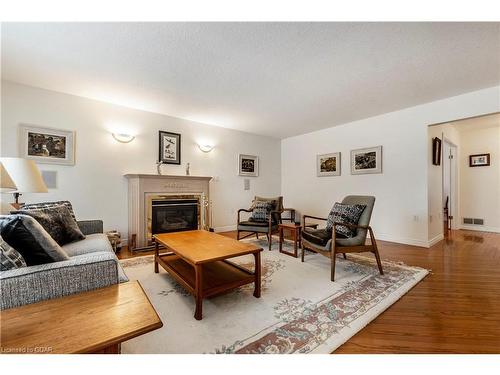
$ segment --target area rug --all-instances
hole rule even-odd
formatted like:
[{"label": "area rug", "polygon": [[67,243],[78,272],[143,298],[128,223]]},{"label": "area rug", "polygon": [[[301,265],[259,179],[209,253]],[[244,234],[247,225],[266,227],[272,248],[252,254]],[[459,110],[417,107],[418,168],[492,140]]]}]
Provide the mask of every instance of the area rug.
[{"label": "area rug", "polygon": [[[387,261],[383,261],[384,275],[380,275],[373,257],[360,255],[348,255],[347,261],[339,256],[336,262],[336,282],[330,282],[330,259],[317,254],[307,253],[305,262],[278,252],[276,243],[269,252],[266,240],[249,240],[266,249],[262,252],[262,298],[253,297],[253,284],[247,285],[229,293],[203,300],[203,320],[197,321],[194,317],[195,300],[160,267],[160,274],[155,274],[153,268],[153,256],[139,257],[120,261],[130,279],[139,280],[165,325],[162,328],[123,343],[121,353],[331,353],[400,298],[428,274],[428,270]],[[245,256],[232,259],[236,263],[253,269],[253,257]],[[292,245],[286,241],[285,247],[289,252]]]}]

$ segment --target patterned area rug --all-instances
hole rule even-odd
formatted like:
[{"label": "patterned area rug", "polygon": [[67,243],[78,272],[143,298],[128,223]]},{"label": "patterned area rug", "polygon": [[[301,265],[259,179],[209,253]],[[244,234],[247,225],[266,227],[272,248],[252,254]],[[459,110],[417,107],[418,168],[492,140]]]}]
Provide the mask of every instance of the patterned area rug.
[{"label": "patterned area rug", "polygon": [[[251,240],[266,249],[262,252],[262,295],[260,299],[253,297],[253,283],[229,293],[203,300],[203,321],[194,320],[194,299],[160,267],[160,274],[154,274],[152,255],[120,261],[129,278],[139,280],[165,325],[160,329],[123,343],[122,353],[330,353],[345,342],[406,293],[429,273],[426,269],[389,262],[383,262],[385,275],[380,276],[373,257],[361,255],[348,255],[347,261],[338,256],[335,282],[330,282],[330,259],[317,254],[307,253],[304,263],[295,258],[279,253],[276,245],[268,252],[266,240]],[[244,256],[232,260],[253,269],[253,257]],[[285,247],[291,248],[290,244],[286,242]]]}]

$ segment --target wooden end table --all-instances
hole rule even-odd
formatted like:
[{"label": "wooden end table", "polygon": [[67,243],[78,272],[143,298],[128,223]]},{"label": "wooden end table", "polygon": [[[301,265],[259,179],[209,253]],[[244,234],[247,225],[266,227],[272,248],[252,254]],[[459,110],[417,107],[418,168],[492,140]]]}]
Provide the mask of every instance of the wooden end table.
[{"label": "wooden end table", "polygon": [[[278,225],[279,229],[279,252],[288,255],[292,256],[296,258],[298,257],[298,247],[301,247],[301,225],[298,223],[283,223]],[[282,249],[282,247],[284,240],[284,230],[290,230],[294,244],[294,252],[288,252]]]},{"label": "wooden end table", "polygon": [[1,311],[0,318],[1,342],[1,353],[24,354],[42,354],[46,353],[63,354],[91,353],[98,354],[120,354],[122,342],[164,326],[138,281],[131,281],[124,283],[110,286],[90,291],[35,303]]}]

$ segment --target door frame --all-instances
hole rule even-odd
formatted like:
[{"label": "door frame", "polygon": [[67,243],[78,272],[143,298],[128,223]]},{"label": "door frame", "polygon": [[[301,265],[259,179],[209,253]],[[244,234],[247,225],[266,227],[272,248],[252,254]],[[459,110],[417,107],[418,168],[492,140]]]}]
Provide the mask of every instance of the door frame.
[{"label": "door frame", "polygon": [[[443,202],[445,197],[444,190],[444,186],[445,172],[448,165],[450,169],[450,179],[449,183],[450,189],[450,198],[448,204],[448,215],[452,217],[450,224],[450,229],[455,230],[460,228],[459,217],[459,178],[458,161],[459,149],[458,145],[453,142],[442,134],[443,144],[442,161],[443,165],[442,172],[442,196]],[[449,146],[450,154],[445,156],[444,149],[446,143]],[[451,154],[454,158],[448,158]],[[454,154],[450,151],[454,150]]]}]

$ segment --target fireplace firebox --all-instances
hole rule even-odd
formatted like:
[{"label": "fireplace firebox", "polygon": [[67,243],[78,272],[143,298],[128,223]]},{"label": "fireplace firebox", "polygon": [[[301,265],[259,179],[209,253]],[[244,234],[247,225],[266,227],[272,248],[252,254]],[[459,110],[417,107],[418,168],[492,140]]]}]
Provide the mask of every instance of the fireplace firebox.
[{"label": "fireplace firebox", "polygon": [[179,231],[194,230],[198,229],[199,203],[198,199],[153,199],[151,203],[152,214],[151,229],[152,234],[166,233]]}]

